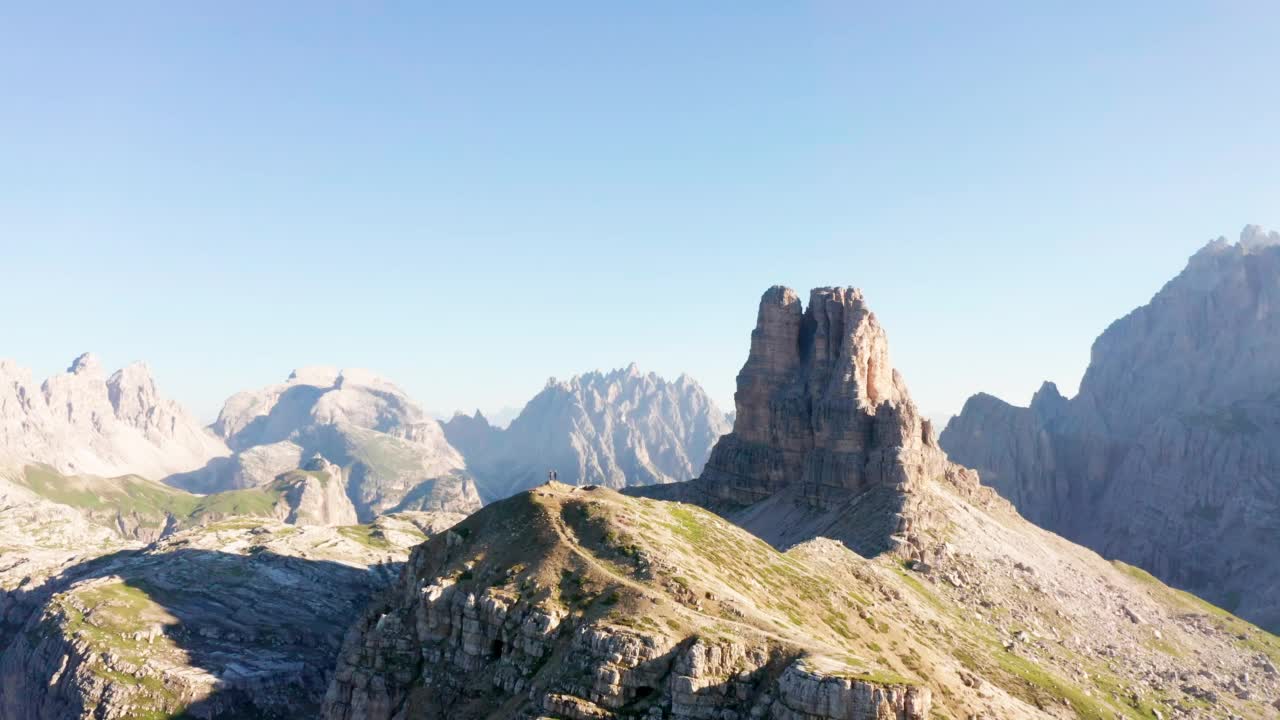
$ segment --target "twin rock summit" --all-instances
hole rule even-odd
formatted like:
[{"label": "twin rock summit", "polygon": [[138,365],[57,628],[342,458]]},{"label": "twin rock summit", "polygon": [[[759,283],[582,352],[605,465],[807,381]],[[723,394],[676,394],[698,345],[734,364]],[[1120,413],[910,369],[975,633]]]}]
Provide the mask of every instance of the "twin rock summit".
[{"label": "twin rock summit", "polygon": [[[72,447],[63,419],[31,409],[57,394],[10,380],[34,421],[4,426],[5,441],[31,462],[3,488],[10,513],[0,522],[4,591],[0,629],[0,718],[307,717],[358,720],[526,718],[569,720],[922,720],[926,718],[1267,718],[1280,713],[1280,640],[1221,609],[1032,524],[968,468],[950,461],[891,363],[886,333],[856,288],[816,288],[805,303],[789,288],[773,287],[761,299],[748,357],[738,376],[732,430],[691,380],[668,383],[631,369],[551,384],[506,431],[476,415],[437,425],[382,380],[328,371],[307,371],[278,386],[234,397],[212,429],[215,446],[203,462],[167,463],[138,449],[149,436],[108,386],[90,427],[126,438],[169,480],[165,485],[136,474],[107,478],[54,462],[48,448]],[[570,417],[575,439],[560,447],[537,418]],[[574,484],[538,484],[547,467],[567,467]],[[524,458],[511,448],[533,447],[540,428],[547,455]],[[963,418],[942,436],[978,431]],[[17,444],[39,422],[41,442]],[[1011,408],[1007,424],[1031,424]]]}]

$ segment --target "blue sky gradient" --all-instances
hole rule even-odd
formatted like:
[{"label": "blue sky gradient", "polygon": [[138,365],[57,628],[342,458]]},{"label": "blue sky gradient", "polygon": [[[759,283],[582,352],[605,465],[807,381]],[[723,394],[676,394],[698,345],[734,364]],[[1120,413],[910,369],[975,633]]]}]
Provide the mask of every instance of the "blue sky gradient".
[{"label": "blue sky gradient", "polygon": [[1273,3],[918,3],[889,8],[847,3],[254,3],[140,3],[0,6],[0,327],[0,351],[45,376],[92,348],[111,366],[146,358],[164,390],[210,420],[230,392],[273,382],[305,363],[365,366],[391,377],[436,411],[520,405],[551,377],[636,363],[671,376],[687,370],[728,407],[760,293],[768,286],[858,285],[889,330],[894,359],[927,413],[953,413],[970,393],[983,390],[1023,403],[1045,377],[1074,393],[1094,337],[1112,320],[1145,301],[1209,238],[1280,222],[1279,11]]}]

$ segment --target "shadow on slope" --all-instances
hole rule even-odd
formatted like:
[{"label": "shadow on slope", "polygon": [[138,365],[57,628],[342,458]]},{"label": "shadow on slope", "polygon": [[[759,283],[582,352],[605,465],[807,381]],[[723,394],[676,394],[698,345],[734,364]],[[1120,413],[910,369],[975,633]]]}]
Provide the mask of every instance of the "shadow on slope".
[{"label": "shadow on slope", "polygon": [[401,562],[363,568],[330,561],[286,556],[266,551],[241,554],[181,547],[171,552],[122,551],[83,562],[35,587],[14,590],[0,599],[0,718],[79,717],[99,705],[132,708],[130,717],[253,718],[309,717],[317,714],[331,675],[343,635],[372,595],[400,574]]}]

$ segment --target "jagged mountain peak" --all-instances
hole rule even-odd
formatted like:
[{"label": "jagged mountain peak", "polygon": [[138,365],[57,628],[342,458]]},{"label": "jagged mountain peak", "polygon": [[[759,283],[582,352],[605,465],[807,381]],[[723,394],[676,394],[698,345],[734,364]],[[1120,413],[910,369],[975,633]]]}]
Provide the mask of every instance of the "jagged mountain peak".
[{"label": "jagged mountain peak", "polygon": [[1090,364],[1081,381],[1079,395],[1097,407],[1107,431],[1126,438],[1139,431],[1154,417],[1168,410],[1170,401],[1190,408],[1227,404],[1267,394],[1280,386],[1280,365],[1269,360],[1280,354],[1280,285],[1280,245],[1272,241],[1280,236],[1247,226],[1238,244],[1215,243],[1193,256],[1182,271],[1162,287],[1148,302],[1110,324],[1092,344]]},{"label": "jagged mountain peak", "polygon": [[916,414],[904,382],[889,361],[888,337],[867,304],[861,290],[851,287],[822,287],[811,290],[808,307],[802,305],[796,292],[784,286],[773,286],[761,298],[748,357],[737,379],[735,431],[752,441],[764,441],[771,432],[771,406],[758,402],[760,393],[808,399],[819,405],[830,403],[846,413],[856,408],[873,416],[881,404],[910,406],[909,414]]},{"label": "jagged mountain peak", "polygon": [[1280,245],[1280,232],[1270,231],[1259,225],[1249,224],[1242,229],[1235,243],[1224,236],[1220,236],[1208,242],[1189,259],[1188,268],[1210,268],[1215,267],[1224,260],[1262,253]]},{"label": "jagged mountain peak", "polygon": [[1045,381],[1033,395],[1030,404],[1032,410],[1043,417],[1051,417],[1060,414],[1067,407],[1068,399],[1062,395],[1055,382]]},{"label": "jagged mountain peak", "polygon": [[700,385],[688,378],[673,382],[633,364],[609,371],[592,370],[564,380],[552,379],[523,409],[506,429],[491,426],[486,419],[457,416],[442,424],[448,440],[463,452],[469,469],[477,475],[485,499],[500,499],[544,481],[551,470],[562,480],[572,484],[598,484],[616,488],[689,479],[700,470],[715,439],[729,430],[723,415]]},{"label": "jagged mountain peak", "polygon": [[598,388],[615,384],[653,383],[661,385],[667,383],[666,379],[652,371],[642,371],[636,363],[631,362],[627,366],[608,370],[596,369],[573,375],[564,380],[554,377],[549,378],[543,389],[557,389],[567,392],[575,392],[585,388]]},{"label": "jagged mountain peak", "polygon": [[[704,404],[710,401],[703,388],[694,380],[683,372],[676,380],[669,380],[656,372],[641,370],[635,362],[627,366],[606,371],[597,369],[577,374],[563,380],[552,378],[530,404],[555,403],[566,403],[570,406],[582,405],[590,412],[598,411],[610,403],[632,406],[655,394],[671,393],[684,394],[697,404]],[[518,415],[512,420],[513,424],[519,421]]]},{"label": "jagged mountain peak", "polygon": [[138,474],[153,479],[196,468],[229,452],[225,445],[201,426],[181,405],[161,395],[145,363],[135,362],[105,377],[101,362],[90,352],[77,357],[64,372],[55,374],[36,387],[30,372],[11,361],[0,362],[0,372],[7,382],[0,386],[0,456],[6,464],[45,463],[62,471],[108,475]]},{"label": "jagged mountain peak", "polygon": [[73,360],[70,366],[68,367],[67,372],[77,375],[96,375],[101,373],[101,363],[98,357],[94,354],[90,352],[85,352]]},{"label": "jagged mountain peak", "polygon": [[137,361],[114,372],[107,380],[109,396],[113,406],[120,412],[122,403],[127,406],[131,403],[135,405],[128,410],[134,412],[145,411],[146,407],[162,402],[159,398],[156,383],[149,367],[145,362]]},{"label": "jagged mountain peak", "polygon": [[[749,355],[743,371],[764,376],[779,376],[798,372],[813,395],[852,398],[863,408],[873,408],[886,401],[893,405],[910,401],[903,383],[889,362],[887,338],[874,313],[870,310],[860,289],[853,287],[821,287],[810,290],[808,307],[803,307],[795,290],[775,285],[765,292],[761,299]],[[737,418],[743,419],[742,407],[738,407]]]},{"label": "jagged mountain peak", "polygon": [[1280,245],[1280,232],[1268,231],[1260,225],[1249,224],[1244,227],[1240,235],[1239,244],[1242,249],[1249,251]]},{"label": "jagged mountain peak", "polygon": [[454,419],[461,418],[479,423],[483,423],[485,425],[489,425],[487,418],[481,410],[478,408],[474,410],[474,412],[469,414],[461,410],[455,410],[450,419]]}]

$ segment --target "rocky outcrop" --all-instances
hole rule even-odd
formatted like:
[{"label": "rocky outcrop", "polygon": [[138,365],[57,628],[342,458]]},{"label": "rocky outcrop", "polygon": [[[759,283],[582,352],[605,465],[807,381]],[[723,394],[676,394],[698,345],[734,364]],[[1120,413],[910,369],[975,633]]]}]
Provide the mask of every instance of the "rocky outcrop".
[{"label": "rocky outcrop", "polygon": [[462,457],[448,442],[438,424],[394,384],[362,369],[304,368],[293,372],[286,382],[255,391],[239,393],[228,400],[212,428],[236,452],[229,458],[218,458],[197,471],[170,476],[166,482],[198,493],[262,486],[287,470],[297,468],[300,459],[318,455],[345,469],[345,490],[360,519],[366,522],[381,513],[415,509],[467,513],[480,507],[480,498]]},{"label": "rocky outcrop", "polygon": [[560,482],[577,485],[593,484],[616,488],[676,482],[692,478],[701,470],[715,441],[730,429],[725,417],[699,384],[684,374],[672,383],[653,373],[642,373],[635,365],[607,373],[592,372],[563,381],[552,380],[530,401],[506,430],[492,427],[479,411],[473,416],[457,415],[443,425],[446,438],[463,453],[485,499],[498,499],[543,483],[552,469]]},{"label": "rocky outcrop", "polygon": [[176,403],[160,395],[145,363],[134,363],[107,377],[95,355],[85,354],[77,358],[64,374],[56,375],[37,386],[28,371],[7,360],[0,360],[0,464],[19,467],[26,463],[44,463],[65,472],[110,475],[135,474],[154,479],[205,465],[213,458],[228,455],[228,448]]},{"label": "rocky outcrop", "polygon": [[[387,720],[404,717],[466,719],[491,717],[520,718],[771,718],[777,720],[920,720],[929,716],[932,691],[911,681],[876,681],[843,664],[841,675],[816,656],[825,643],[815,640],[808,649],[771,636],[743,611],[732,638],[695,631],[704,619],[686,614],[680,600],[698,608],[705,593],[671,580],[658,557],[663,548],[683,558],[690,546],[674,537],[650,535],[629,550],[636,580],[624,582],[593,558],[618,557],[608,546],[610,534],[629,525],[668,517],[666,508],[645,506],[604,490],[579,490],[556,484],[494,504],[416,550],[400,583],[370,609],[348,635],[322,714],[332,720]],[[744,532],[726,529],[726,544],[752,545]],[[645,607],[643,620],[634,615],[637,607]]]},{"label": "rocky outcrop", "polygon": [[1280,629],[1280,563],[1269,549],[1280,535],[1277,469],[1280,465],[1280,254],[1280,235],[1249,226],[1234,245],[1220,238],[1193,255],[1185,269],[1146,304],[1111,325],[1097,340],[1078,394],[1067,401],[1048,383],[1024,409],[985,395],[973,396],[941,435],[941,443],[955,459],[978,469],[984,478],[1032,521],[1101,552],[1144,567],[1170,583],[1187,588],[1242,616]]},{"label": "rocky outcrop", "polygon": [[229,490],[257,487],[266,484],[284,472],[301,467],[305,451],[303,447],[291,441],[286,440],[247,448],[224,458],[215,458],[198,470],[169,476],[166,480],[168,484],[196,493],[206,494]]},{"label": "rocky outcrop", "polygon": [[778,286],[766,291],[761,300],[748,358],[737,378],[734,431],[718,441],[701,476],[691,483],[634,491],[650,497],[684,499],[718,510],[768,541],[785,547],[821,535],[838,538],[862,554],[871,555],[901,547],[925,526],[912,509],[912,494],[925,480],[944,479],[986,503],[991,499],[973,472],[949,462],[936,443],[930,422],[920,416],[901,377],[890,364],[886,334],[857,288],[819,288],[812,291],[807,310],[793,290]]},{"label": "rocky outcrop", "polygon": [[293,524],[331,526],[354,525],[358,523],[357,513],[346,492],[342,469],[319,456],[306,463],[302,471],[287,473],[280,478],[281,501],[287,510],[282,521]]}]

